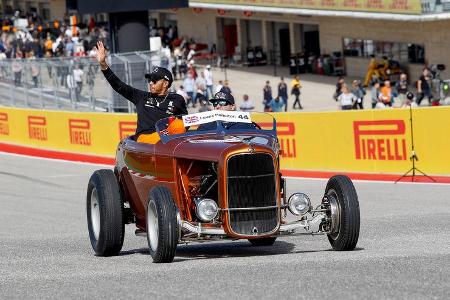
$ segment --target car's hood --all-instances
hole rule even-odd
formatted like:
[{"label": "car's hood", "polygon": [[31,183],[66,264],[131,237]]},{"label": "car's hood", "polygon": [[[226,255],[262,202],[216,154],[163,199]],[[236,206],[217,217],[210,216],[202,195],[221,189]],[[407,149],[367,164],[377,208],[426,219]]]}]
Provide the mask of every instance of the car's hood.
[{"label": "car's hood", "polygon": [[272,147],[273,142],[273,138],[267,135],[232,134],[234,135],[205,135],[192,137],[185,139],[174,148],[174,156],[183,158],[204,160],[211,161],[218,161],[219,157],[229,150],[234,150],[241,147],[245,147],[246,149],[251,145],[257,145],[267,147]]}]

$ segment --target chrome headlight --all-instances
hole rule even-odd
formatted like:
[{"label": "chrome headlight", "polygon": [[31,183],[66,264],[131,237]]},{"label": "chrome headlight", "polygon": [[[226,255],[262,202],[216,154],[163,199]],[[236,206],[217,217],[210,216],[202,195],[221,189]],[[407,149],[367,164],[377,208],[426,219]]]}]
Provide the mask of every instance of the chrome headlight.
[{"label": "chrome headlight", "polygon": [[300,193],[295,193],[289,197],[288,204],[288,208],[291,213],[298,216],[306,214],[310,209],[311,205],[311,202],[309,198],[306,194]]},{"label": "chrome headlight", "polygon": [[217,204],[214,200],[210,199],[205,199],[197,198],[196,200],[195,198],[196,210],[196,214],[201,221],[208,222],[212,221],[217,215],[219,210]]}]

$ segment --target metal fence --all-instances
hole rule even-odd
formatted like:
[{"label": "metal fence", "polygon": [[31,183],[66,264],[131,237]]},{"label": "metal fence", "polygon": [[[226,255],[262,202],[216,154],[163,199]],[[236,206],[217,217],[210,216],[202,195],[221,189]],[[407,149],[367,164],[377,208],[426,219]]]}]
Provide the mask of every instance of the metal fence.
[{"label": "metal fence", "polygon": [[[0,60],[0,105],[44,109],[53,109],[85,111],[133,112],[134,106],[128,101],[113,91],[104,78],[95,57],[66,57],[62,58],[20,59],[6,59]],[[169,67],[169,59],[161,52],[133,52],[131,53],[113,54],[108,57],[108,61],[111,68],[120,79],[138,89],[147,90],[144,74],[158,66]]]}]

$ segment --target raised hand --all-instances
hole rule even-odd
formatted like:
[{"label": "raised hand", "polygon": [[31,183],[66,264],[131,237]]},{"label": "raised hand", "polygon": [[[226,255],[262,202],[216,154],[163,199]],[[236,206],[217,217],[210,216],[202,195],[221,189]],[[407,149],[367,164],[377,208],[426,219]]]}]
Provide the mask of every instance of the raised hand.
[{"label": "raised hand", "polygon": [[98,41],[97,44],[97,60],[99,63],[102,69],[107,69],[108,67],[107,63],[106,62],[106,51],[102,41]]}]

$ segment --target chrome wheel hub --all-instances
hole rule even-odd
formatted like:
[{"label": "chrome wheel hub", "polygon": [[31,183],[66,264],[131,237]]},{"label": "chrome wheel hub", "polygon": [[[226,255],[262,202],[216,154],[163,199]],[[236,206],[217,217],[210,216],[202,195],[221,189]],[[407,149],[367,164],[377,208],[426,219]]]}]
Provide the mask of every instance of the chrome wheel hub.
[{"label": "chrome wheel hub", "polygon": [[338,201],[338,197],[337,192],[331,189],[328,193],[327,196],[327,200],[328,208],[327,215],[330,219],[330,225],[329,236],[334,239],[338,238],[339,233],[340,225],[341,214],[340,216],[340,206]]},{"label": "chrome wheel hub", "polygon": [[97,240],[99,239],[100,227],[100,210],[99,205],[98,196],[96,188],[93,188],[92,192],[91,193],[91,220],[92,228],[94,235],[95,239]]},{"label": "chrome wheel hub", "polygon": [[150,248],[151,246],[152,251],[156,251],[158,244],[159,233],[158,226],[158,217],[156,207],[153,201],[150,201],[147,210],[147,233],[149,244]]}]

